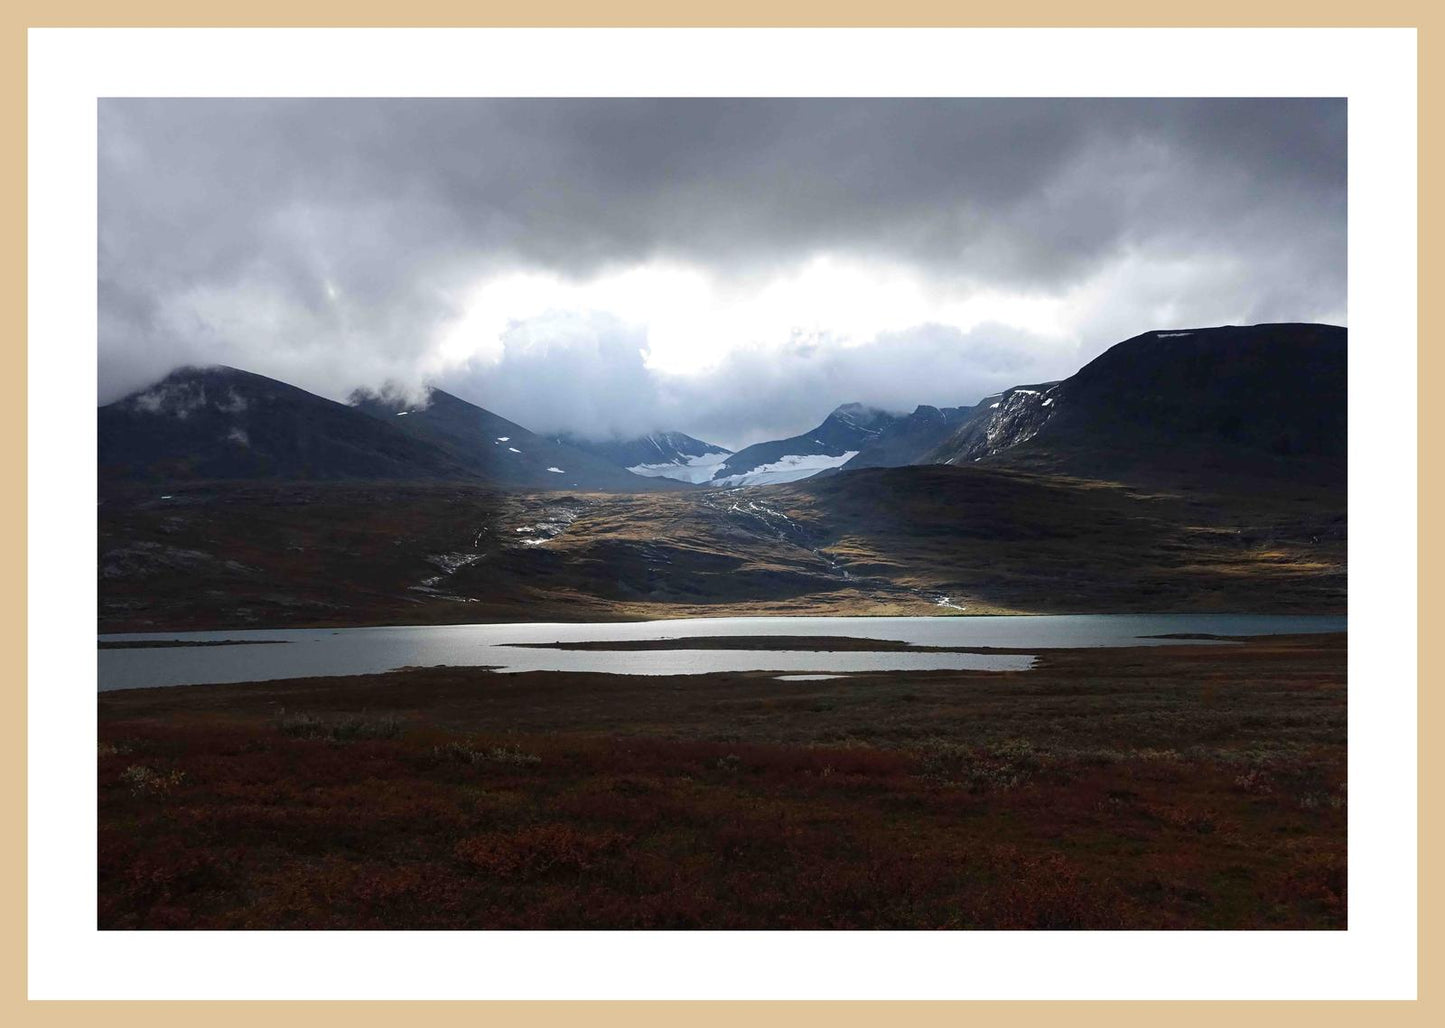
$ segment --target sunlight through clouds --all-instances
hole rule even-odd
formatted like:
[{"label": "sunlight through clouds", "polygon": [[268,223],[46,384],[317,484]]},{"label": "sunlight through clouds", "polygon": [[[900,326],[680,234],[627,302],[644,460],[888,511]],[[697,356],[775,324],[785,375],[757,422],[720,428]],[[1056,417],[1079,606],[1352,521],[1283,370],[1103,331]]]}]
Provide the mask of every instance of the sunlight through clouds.
[{"label": "sunlight through clouds", "polygon": [[389,388],[415,396],[434,383],[530,425],[579,432],[678,430],[734,443],[767,425],[787,436],[839,403],[968,405],[998,387],[1065,376],[1114,343],[1144,331],[1217,324],[1345,320],[1345,104],[1330,100],[927,99],[907,100],[166,100],[105,100],[100,104],[99,401],[108,402],[186,363],[226,363],[342,400],[356,387]]}]

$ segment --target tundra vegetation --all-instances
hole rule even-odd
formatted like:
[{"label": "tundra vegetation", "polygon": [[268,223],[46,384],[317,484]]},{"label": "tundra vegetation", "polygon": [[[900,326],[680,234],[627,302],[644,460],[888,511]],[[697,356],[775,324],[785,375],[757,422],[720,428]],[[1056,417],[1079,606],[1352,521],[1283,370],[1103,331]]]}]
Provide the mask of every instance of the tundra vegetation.
[{"label": "tundra vegetation", "polygon": [[1346,927],[1346,640],[1336,636],[1261,638],[1238,644],[1044,652],[1034,671],[865,674],[792,683],[763,672],[660,678],[439,668],[357,677],[100,693],[99,920],[101,928],[636,928],[1285,929]]},{"label": "tundra vegetation", "polygon": [[1346,594],[1347,521],[1340,484],[1265,478],[1231,480],[1229,491],[1179,481],[1146,487],[1000,468],[935,466],[877,469],[763,489],[642,494],[508,493],[470,485],[353,483],[202,483],[175,487],[164,498],[140,487],[110,490],[100,509],[100,626],[105,632],[552,620],[589,621],[753,615],[934,615],[951,613],[1228,611],[1343,614]]}]

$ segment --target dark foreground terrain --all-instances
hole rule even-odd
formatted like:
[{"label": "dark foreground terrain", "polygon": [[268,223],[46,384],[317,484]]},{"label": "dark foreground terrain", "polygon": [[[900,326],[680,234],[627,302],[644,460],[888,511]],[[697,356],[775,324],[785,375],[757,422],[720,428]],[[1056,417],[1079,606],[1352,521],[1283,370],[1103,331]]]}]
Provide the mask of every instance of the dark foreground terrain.
[{"label": "dark foreground terrain", "polygon": [[99,698],[99,923],[102,928],[1346,928],[1346,645],[1343,635],[1259,639],[1238,645],[1051,652],[1031,672],[878,673],[824,681],[783,682],[766,673],[656,678],[438,668],[364,677],[102,693]]}]

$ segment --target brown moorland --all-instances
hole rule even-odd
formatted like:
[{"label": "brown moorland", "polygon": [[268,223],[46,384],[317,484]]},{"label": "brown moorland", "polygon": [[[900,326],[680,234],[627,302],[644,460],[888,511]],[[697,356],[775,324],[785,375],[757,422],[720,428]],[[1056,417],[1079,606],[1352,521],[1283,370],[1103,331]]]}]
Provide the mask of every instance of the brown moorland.
[{"label": "brown moorland", "polygon": [[100,628],[106,632],[537,620],[592,621],[747,615],[934,615],[965,607],[970,614],[1201,611],[1333,613],[1346,608],[1346,518],[1343,486],[1282,478],[1240,479],[1225,493],[1215,484],[1171,482],[1144,487],[978,466],[871,469],[778,487],[641,494],[509,493],[458,484],[214,483],[108,489],[99,510]]},{"label": "brown moorland", "polygon": [[98,922],[103,929],[140,928],[1328,928],[1346,928],[1345,636],[1268,637],[1231,645],[1042,652],[1034,671],[863,674],[823,681],[784,682],[765,672],[662,678],[435,668],[357,677],[100,693]]}]

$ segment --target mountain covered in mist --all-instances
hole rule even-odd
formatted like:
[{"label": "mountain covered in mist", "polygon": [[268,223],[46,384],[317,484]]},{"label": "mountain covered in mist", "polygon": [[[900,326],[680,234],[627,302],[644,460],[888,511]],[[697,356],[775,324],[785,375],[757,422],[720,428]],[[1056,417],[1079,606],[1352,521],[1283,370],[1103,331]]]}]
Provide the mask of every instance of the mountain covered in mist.
[{"label": "mountain covered in mist", "polygon": [[224,366],[178,368],[157,383],[98,409],[98,461],[101,480],[273,479],[322,480],[357,479],[465,479],[473,476],[457,459],[425,442],[412,438],[351,408],[276,380]]},{"label": "mountain covered in mist", "polygon": [[437,449],[478,478],[504,488],[558,489],[563,488],[604,491],[640,491],[676,487],[672,482],[654,481],[629,473],[603,457],[531,431],[492,412],[439,389],[429,389],[425,403],[417,404],[360,391],[351,397],[355,409]]},{"label": "mountain covered in mist", "polygon": [[347,406],[280,382],[228,367],[185,368],[98,411],[101,481],[238,479],[472,481],[506,489],[623,492],[774,485],[862,469],[934,464],[1001,464],[1029,470],[1117,480],[1156,479],[1162,474],[1343,476],[1346,447],[1346,329],[1323,325],[1283,324],[1149,332],[1123,341],[1062,381],[1015,386],[966,407],[921,406],[905,416],[857,403],[842,404],[809,432],[747,446],[737,453],[674,430],[627,439],[591,440],[581,433],[545,436],[437,388],[421,404],[359,391]]}]

